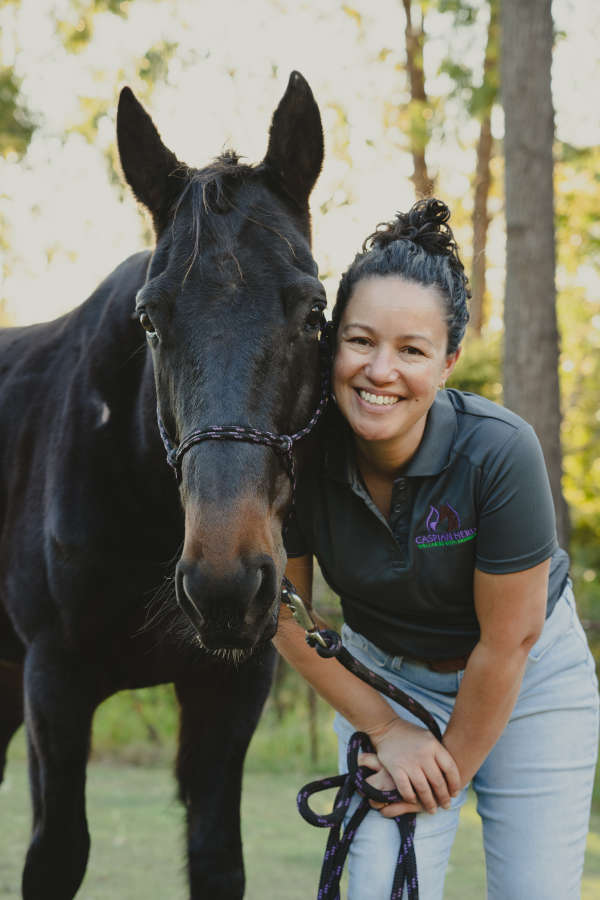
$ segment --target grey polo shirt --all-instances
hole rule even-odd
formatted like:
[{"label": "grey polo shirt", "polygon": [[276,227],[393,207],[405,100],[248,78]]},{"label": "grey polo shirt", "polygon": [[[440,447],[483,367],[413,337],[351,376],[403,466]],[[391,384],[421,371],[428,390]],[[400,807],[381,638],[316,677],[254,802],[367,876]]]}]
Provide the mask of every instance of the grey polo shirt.
[{"label": "grey polo shirt", "polygon": [[398,473],[393,486],[390,520],[386,520],[369,495],[356,466],[351,432],[335,408],[329,415],[321,441],[319,462],[304,473],[299,483],[295,512],[284,536],[289,557],[313,552],[330,587],[341,597],[344,616],[350,626],[390,654],[441,659],[467,654],[478,640],[479,630],[473,599],[474,568],[491,573],[508,573],[524,570],[552,557],[547,615],[553,608],[568,578],[568,556],[557,544],[553,504],[543,454],[533,429],[514,413],[477,395],[450,389],[439,392],[429,413],[424,434],[416,453]]}]

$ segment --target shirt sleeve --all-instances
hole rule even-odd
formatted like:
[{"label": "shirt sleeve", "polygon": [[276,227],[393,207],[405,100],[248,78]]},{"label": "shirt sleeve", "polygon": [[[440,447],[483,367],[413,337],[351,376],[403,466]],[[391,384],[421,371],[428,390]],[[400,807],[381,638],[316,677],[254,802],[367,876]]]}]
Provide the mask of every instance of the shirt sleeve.
[{"label": "shirt sleeve", "polygon": [[481,484],[480,507],[476,548],[476,567],[484,572],[501,574],[520,571],[530,568],[549,558],[558,547],[553,500],[542,449],[532,427],[524,423],[501,447],[489,465],[484,468]]}]

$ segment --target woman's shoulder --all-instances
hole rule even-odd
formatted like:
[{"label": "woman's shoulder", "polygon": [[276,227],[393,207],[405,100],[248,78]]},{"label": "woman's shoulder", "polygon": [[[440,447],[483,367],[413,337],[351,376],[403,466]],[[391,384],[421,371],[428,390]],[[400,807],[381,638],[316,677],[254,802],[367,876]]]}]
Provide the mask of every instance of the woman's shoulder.
[{"label": "woman's shoulder", "polygon": [[447,388],[446,393],[457,414],[476,419],[485,419],[495,422],[503,423],[512,429],[530,428],[529,424],[517,414],[497,403],[481,395],[452,388]]},{"label": "woman's shoulder", "polygon": [[475,464],[480,464],[485,459],[507,450],[522,447],[526,453],[528,448],[539,447],[539,442],[531,425],[518,415],[505,407],[480,395],[455,389],[446,389],[446,395],[456,414],[457,428],[455,449],[470,456]]}]

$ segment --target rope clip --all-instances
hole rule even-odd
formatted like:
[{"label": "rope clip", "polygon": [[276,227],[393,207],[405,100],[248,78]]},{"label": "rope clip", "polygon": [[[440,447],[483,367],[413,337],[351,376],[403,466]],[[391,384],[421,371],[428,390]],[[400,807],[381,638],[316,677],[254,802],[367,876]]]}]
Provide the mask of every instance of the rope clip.
[{"label": "rope clip", "polygon": [[328,644],[322,636],[312,615],[297,592],[290,587],[282,584],[281,593],[281,600],[289,608],[298,624],[305,630],[307,638],[311,637],[311,642],[314,641],[324,648],[328,648]]}]

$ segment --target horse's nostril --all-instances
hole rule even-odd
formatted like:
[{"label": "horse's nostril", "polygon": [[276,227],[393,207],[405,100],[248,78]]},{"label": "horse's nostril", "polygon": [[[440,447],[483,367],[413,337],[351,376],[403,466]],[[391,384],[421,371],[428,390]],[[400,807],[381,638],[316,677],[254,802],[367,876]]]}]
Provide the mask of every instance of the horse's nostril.
[{"label": "horse's nostril", "polygon": [[176,573],[176,593],[179,607],[200,635],[204,646],[211,647],[251,646],[259,640],[267,627],[271,628],[272,610],[276,595],[275,567],[273,561],[263,553],[232,567],[231,571],[215,573],[204,561],[180,560]]},{"label": "horse's nostril", "polygon": [[204,626],[205,622],[205,617],[200,611],[197,605],[192,598],[192,593],[186,584],[187,575],[180,571],[177,576],[176,585],[177,588],[176,593],[178,602],[182,610],[192,622],[196,628],[200,628]]},{"label": "horse's nostril", "polygon": [[191,591],[188,589],[186,576],[184,575],[182,583],[183,591],[185,599],[193,609],[195,616],[198,625],[202,626],[205,622],[205,618],[192,598]]}]

